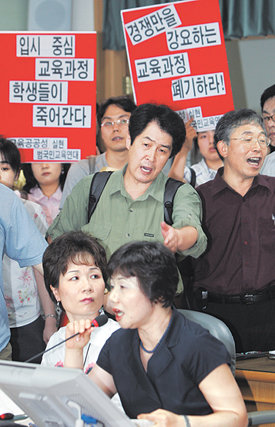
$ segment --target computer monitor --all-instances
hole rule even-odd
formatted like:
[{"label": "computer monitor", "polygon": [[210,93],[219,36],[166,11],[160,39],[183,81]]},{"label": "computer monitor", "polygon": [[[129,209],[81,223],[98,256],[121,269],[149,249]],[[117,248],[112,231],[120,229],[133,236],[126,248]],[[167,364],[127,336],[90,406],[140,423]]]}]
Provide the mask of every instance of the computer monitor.
[{"label": "computer monitor", "polygon": [[[132,427],[136,424],[131,420],[117,407],[112,402],[105,393],[84,374],[82,370],[52,367],[46,367],[29,363],[13,362],[0,360],[0,387],[32,420],[39,427],[74,427],[77,423],[80,414],[84,414],[92,417],[99,421],[98,425],[108,427]],[[148,420],[148,425],[151,424]]]}]

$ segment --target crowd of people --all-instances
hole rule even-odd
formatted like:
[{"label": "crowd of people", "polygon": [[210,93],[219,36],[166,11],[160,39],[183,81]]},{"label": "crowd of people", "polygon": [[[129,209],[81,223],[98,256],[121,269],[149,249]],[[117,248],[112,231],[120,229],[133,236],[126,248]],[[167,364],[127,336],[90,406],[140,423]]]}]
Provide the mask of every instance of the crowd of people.
[{"label": "crowd of people", "polygon": [[[110,397],[119,395],[119,403],[130,418],[148,419],[160,426],[190,426],[205,425],[246,426],[247,420],[246,409],[230,368],[230,356],[222,343],[210,335],[207,331],[185,318],[175,307],[186,307],[210,314],[224,321],[232,332],[237,352],[275,350],[275,326],[273,316],[275,305],[275,136],[275,84],[264,91],[260,99],[261,115],[250,109],[231,111],[223,115],[214,129],[196,133],[192,117],[185,125],[178,114],[165,105],[143,104],[136,106],[129,97],[110,98],[98,107],[98,140],[103,152],[74,164],[46,163],[22,164],[25,180],[22,191],[14,190],[21,166],[20,154],[15,144],[4,137],[0,138],[0,193],[1,199],[0,224],[0,287],[0,358],[21,361],[33,360],[47,366],[80,368]],[[106,181],[95,198],[93,185],[96,171]],[[168,185],[175,180],[179,181],[168,207],[165,202]],[[68,325],[60,326],[61,313],[65,314]],[[191,151],[197,160],[189,166]],[[99,318],[103,322],[100,328],[93,327]],[[91,198],[97,201],[90,213]],[[172,220],[165,221],[167,209]],[[63,341],[77,333],[75,338]]]}]

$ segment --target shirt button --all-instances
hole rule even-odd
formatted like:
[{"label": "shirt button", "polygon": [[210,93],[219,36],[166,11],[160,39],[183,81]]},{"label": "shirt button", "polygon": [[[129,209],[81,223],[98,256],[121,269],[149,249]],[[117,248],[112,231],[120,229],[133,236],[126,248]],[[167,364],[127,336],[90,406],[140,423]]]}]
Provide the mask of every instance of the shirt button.
[{"label": "shirt button", "polygon": [[133,209],[131,208],[129,208],[129,212],[133,212]]},{"label": "shirt button", "polygon": [[130,237],[130,233],[127,233],[127,237]]},{"label": "shirt button", "polygon": [[244,245],[247,245],[249,243],[246,241],[244,241]]}]

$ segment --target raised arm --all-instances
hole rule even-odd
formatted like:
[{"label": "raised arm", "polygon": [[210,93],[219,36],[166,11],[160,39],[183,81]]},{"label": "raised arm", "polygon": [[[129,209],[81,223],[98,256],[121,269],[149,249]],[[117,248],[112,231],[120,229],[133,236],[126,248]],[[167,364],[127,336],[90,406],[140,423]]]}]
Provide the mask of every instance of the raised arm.
[{"label": "raised arm", "polygon": [[[84,320],[81,320],[68,323],[66,330],[66,339],[77,333],[79,333],[77,336],[67,341],[66,342],[65,354],[64,367],[83,369],[83,349],[88,343],[92,332],[91,321],[88,319]],[[111,398],[116,392],[116,388],[114,384],[113,377],[108,372],[101,368],[97,365],[95,365],[89,374],[90,379],[94,382]]]},{"label": "raised arm", "polygon": [[66,327],[66,333],[65,335],[66,339],[74,335],[74,334],[78,334],[73,338],[69,339],[66,343],[65,352],[64,367],[83,369],[83,351],[84,347],[88,344],[92,330],[91,326],[91,322],[89,319],[85,319],[77,321],[69,322]]},{"label": "raised arm", "polygon": [[[56,319],[55,306],[49,295],[49,294],[45,286],[43,275],[41,274],[42,266],[41,264],[33,268],[38,291],[39,297],[43,310],[45,317],[45,324],[43,334],[43,340],[47,343],[53,333],[57,330],[56,323]],[[38,266],[39,270],[36,270]]]},{"label": "raised arm", "polygon": [[186,164],[187,157],[189,152],[192,148],[193,144],[193,140],[196,135],[197,135],[196,131],[192,125],[193,119],[192,117],[186,124],[186,137],[181,149],[179,152],[175,157],[172,165],[169,172],[168,176],[178,180],[183,181],[184,175],[184,171]]}]

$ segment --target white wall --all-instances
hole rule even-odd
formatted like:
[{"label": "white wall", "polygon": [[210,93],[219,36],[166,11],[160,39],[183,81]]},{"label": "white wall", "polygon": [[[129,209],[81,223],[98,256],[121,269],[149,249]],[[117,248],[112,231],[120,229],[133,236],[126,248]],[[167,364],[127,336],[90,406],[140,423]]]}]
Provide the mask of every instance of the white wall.
[{"label": "white wall", "polygon": [[[31,30],[28,26],[28,17],[30,6],[28,5],[35,5],[36,1],[22,0],[0,0],[0,31],[14,31],[18,30],[20,31]],[[56,3],[60,2],[66,8],[66,2],[68,1],[69,8],[71,6],[71,29],[75,31],[94,31],[94,0],[73,0],[56,0]],[[38,4],[44,3],[42,0],[38,0]],[[54,4],[53,0],[52,0],[52,4]],[[49,28],[50,31],[53,28]]]},{"label": "white wall", "polygon": [[226,46],[231,82],[234,101],[234,105],[236,109],[245,107],[254,109],[255,111],[260,112],[260,97],[265,88],[275,83],[275,38],[264,38],[260,39],[246,39],[238,41],[230,41],[226,42]]},{"label": "white wall", "polygon": [[77,31],[94,31],[94,0],[72,0],[72,30]]},{"label": "white wall", "polygon": [[28,0],[0,0],[0,31],[7,31],[26,30],[27,28]]}]

